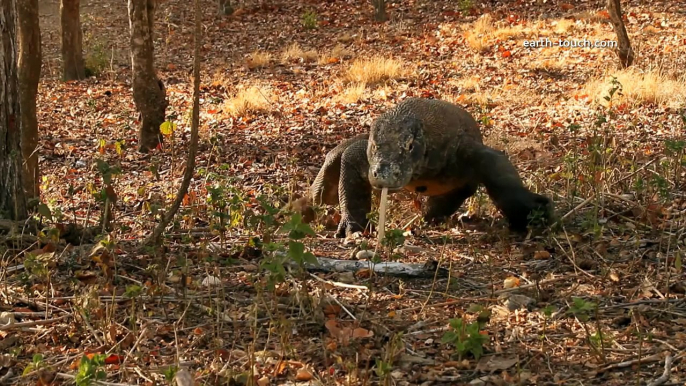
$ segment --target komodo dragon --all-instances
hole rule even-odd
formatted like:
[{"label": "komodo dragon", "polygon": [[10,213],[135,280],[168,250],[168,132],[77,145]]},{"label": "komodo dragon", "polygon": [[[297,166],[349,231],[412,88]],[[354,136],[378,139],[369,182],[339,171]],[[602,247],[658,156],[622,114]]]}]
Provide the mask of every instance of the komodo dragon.
[{"label": "komodo dragon", "polygon": [[552,205],[549,198],[529,191],[523,184],[517,171],[504,153],[484,145],[477,123],[467,111],[456,105],[440,100],[408,98],[377,118],[372,124],[370,133],[356,136],[341,143],[328,153],[324,163],[310,189],[310,198],[316,204],[340,205],[341,217],[336,236],[344,237],[365,229],[368,221],[365,215],[371,211],[372,189],[388,188],[390,192],[405,189],[429,196],[424,216],[425,221],[434,224],[445,220],[456,212],[467,198],[475,194],[480,183],[485,185],[488,194],[500,211],[507,217],[511,229],[518,232],[525,231],[532,211],[539,210],[543,220],[550,220]]}]

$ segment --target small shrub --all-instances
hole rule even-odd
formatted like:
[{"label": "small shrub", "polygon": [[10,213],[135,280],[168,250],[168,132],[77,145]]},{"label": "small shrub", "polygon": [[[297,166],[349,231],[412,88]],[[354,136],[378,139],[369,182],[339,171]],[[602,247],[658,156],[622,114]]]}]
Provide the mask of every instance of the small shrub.
[{"label": "small shrub", "polygon": [[313,29],[317,27],[317,13],[312,10],[307,10],[301,17],[301,22],[304,28],[307,29]]},{"label": "small shrub", "polygon": [[483,354],[483,346],[489,339],[487,335],[481,333],[481,326],[477,321],[468,325],[462,318],[450,319],[450,326],[451,330],[447,331],[442,338],[442,343],[453,344],[459,356],[460,360],[467,354],[472,354],[477,361]]},{"label": "small shrub", "polygon": [[86,76],[97,76],[101,74],[107,67],[109,63],[108,53],[105,44],[97,42],[88,47],[86,55],[84,61]]}]

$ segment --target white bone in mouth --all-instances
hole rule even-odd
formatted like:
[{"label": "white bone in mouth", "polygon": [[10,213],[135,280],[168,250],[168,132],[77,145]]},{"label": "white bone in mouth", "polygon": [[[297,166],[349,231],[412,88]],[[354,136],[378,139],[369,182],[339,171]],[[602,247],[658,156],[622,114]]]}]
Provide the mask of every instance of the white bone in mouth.
[{"label": "white bone in mouth", "polygon": [[378,242],[380,246],[385,236],[385,222],[387,203],[388,192],[388,188],[382,188],[381,192],[379,208],[378,232]]}]

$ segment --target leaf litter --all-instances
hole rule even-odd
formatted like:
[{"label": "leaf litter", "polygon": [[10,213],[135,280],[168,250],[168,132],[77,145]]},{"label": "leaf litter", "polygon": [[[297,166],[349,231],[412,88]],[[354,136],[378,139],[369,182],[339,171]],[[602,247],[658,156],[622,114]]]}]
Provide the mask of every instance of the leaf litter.
[{"label": "leaf litter", "polygon": [[[220,19],[211,5],[205,8],[201,108],[202,137],[197,172],[175,227],[161,252],[141,251],[137,245],[153,227],[155,214],[169,202],[182,175],[191,104],[192,3],[171,0],[160,3],[155,17],[155,63],[166,86],[174,126],[161,149],[145,157],[135,153],[137,118],[130,88],[126,3],[90,2],[81,6],[86,56],[101,49],[109,58],[97,78],[65,83],[59,81],[59,14],[55,2],[41,1],[44,63],[38,101],[43,201],[66,223],[98,225],[99,208],[91,189],[103,184],[95,160],[98,156],[123,171],[114,177],[116,230],[101,244],[65,247],[64,241],[43,242],[2,260],[2,353],[0,375],[14,383],[50,383],[75,377],[82,359],[102,354],[108,382],[130,384],[161,382],[175,377],[178,383],[283,384],[296,381],[324,384],[359,384],[393,379],[397,384],[626,384],[627,376],[644,381],[683,382],[686,316],[684,273],[682,268],[684,216],[683,121],[686,16],[675,7],[625,4],[626,25],[643,58],[631,80],[659,67],[669,83],[671,99],[621,91],[609,106],[599,93],[611,89],[617,58],[606,49],[525,49],[521,39],[593,37],[615,39],[600,2],[484,4],[444,1],[388,4],[393,20],[382,25],[371,22],[370,5],[363,2],[241,3],[234,14]],[[388,197],[387,230],[401,229],[406,246],[381,257],[409,263],[433,261],[449,270],[450,278],[402,279],[362,272],[321,275],[324,281],[301,278],[275,283],[273,291],[264,291],[261,261],[264,252],[239,214],[245,210],[263,214],[257,199],[263,193],[280,205],[305,192],[329,150],[343,139],[366,131],[379,112],[408,96],[444,98],[465,105],[479,121],[488,143],[507,152],[528,185],[553,197],[563,226],[519,240],[508,235],[503,221],[482,192],[464,204],[465,214],[443,226],[425,227],[414,219],[423,200],[403,191]],[[330,236],[339,214],[326,207],[315,222],[318,235],[305,243],[316,256],[349,259],[368,246],[344,247]],[[392,58],[405,64],[408,73],[362,86],[345,81],[355,60],[369,57]],[[461,345],[476,341],[469,325],[487,336],[482,358],[440,341],[456,324],[449,319],[463,319],[466,330]],[[226,233],[213,229],[219,186],[229,186]],[[258,98],[259,108],[231,109],[226,102],[249,89],[244,98]],[[308,10],[317,15],[317,29],[306,30],[300,21]],[[279,60],[295,42],[304,56]],[[476,37],[469,33],[479,21],[484,32]],[[335,284],[346,281],[369,290]],[[594,78],[604,87],[585,85]],[[421,253],[407,253],[415,245]]]}]

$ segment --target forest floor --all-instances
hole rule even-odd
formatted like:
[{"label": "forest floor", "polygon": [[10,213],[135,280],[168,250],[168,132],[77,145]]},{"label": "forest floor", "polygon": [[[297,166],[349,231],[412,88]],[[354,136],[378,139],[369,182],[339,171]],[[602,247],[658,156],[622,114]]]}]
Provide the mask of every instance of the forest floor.
[{"label": "forest floor", "polygon": [[[562,384],[589,385],[683,385],[686,380],[686,276],[682,266],[686,220],[686,14],[680,1],[622,1],[626,24],[637,57],[634,67],[620,71],[616,54],[609,47],[525,47],[525,41],[617,41],[601,1],[489,1],[411,0],[389,4],[390,22],[373,23],[369,1],[273,1],[239,4],[232,16],[217,16],[215,1],[203,0],[200,152],[194,181],[161,251],[139,248],[180,186],[189,137],[192,100],[193,1],[161,1],[155,15],[155,61],[170,103],[167,113],[177,126],[162,147],[145,156],[136,151],[138,120],[132,96],[126,1],[81,1],[85,58],[93,76],[81,82],[60,81],[59,1],[41,0],[43,67],[38,100],[42,201],[40,238],[4,235],[0,249],[0,384],[84,384],[101,369],[108,384],[167,384],[179,369],[190,372],[197,384],[448,385]],[[352,272],[322,273],[279,269],[289,260],[303,258],[298,242],[316,256],[347,260],[370,257],[377,244],[373,233],[345,242],[332,237],[337,208],[317,208],[314,235],[300,240],[280,231],[283,219],[265,208],[282,206],[309,186],[329,150],[343,139],[367,131],[375,116],[409,96],[446,99],[465,106],[479,122],[487,143],[506,152],[530,188],[554,199],[558,225],[523,237],[512,235],[482,190],[447,225],[427,226],[417,219],[423,199],[406,192],[391,195],[387,228],[399,248],[379,248],[380,260],[435,265],[445,270],[431,278],[392,277],[362,269]],[[113,178],[108,191],[116,193],[112,229],[100,243],[69,246],[55,235],[74,224],[95,226],[99,223],[105,174]],[[272,249],[288,250],[287,258]]]}]

